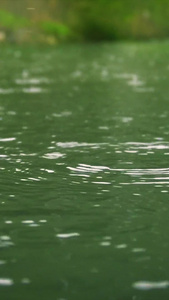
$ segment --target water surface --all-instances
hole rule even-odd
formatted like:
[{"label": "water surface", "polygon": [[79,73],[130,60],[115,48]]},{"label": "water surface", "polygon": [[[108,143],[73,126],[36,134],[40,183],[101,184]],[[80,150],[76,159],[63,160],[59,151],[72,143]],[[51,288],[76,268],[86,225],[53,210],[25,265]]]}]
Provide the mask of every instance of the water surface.
[{"label": "water surface", "polygon": [[0,107],[0,251],[0,293],[3,300],[33,299],[70,300],[149,300],[168,299],[169,287],[168,255],[169,249],[168,233],[169,219],[169,125],[168,121],[169,115],[168,101],[169,89],[169,65],[168,60],[169,42],[142,43],[68,46],[55,48],[15,47],[1,47]]}]

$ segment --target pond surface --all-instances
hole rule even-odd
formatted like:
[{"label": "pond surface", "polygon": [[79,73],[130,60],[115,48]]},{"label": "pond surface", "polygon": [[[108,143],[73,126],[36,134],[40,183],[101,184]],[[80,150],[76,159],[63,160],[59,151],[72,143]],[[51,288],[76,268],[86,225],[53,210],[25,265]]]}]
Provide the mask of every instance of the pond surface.
[{"label": "pond surface", "polygon": [[168,267],[169,239],[169,114],[169,42],[102,44],[52,48],[40,47],[1,47],[0,54],[0,187],[0,292],[2,300],[47,300],[167,300],[169,293],[169,271]]}]

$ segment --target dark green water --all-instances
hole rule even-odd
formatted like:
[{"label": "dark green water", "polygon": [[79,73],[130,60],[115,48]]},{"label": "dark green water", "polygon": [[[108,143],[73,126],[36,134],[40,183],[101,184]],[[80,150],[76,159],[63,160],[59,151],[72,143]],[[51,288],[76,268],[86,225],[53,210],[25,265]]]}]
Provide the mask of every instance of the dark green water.
[{"label": "dark green water", "polygon": [[0,230],[0,298],[4,300],[80,300],[167,300],[169,296],[169,271],[168,267],[169,239],[169,110],[169,64],[168,60],[169,42],[148,44],[143,43],[71,46],[53,48],[1,47],[0,52]]}]

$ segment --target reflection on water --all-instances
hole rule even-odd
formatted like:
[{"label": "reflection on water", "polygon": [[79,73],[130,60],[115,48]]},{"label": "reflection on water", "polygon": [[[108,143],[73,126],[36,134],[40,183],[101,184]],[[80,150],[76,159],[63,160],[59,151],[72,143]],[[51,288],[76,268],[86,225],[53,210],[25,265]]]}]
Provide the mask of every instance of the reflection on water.
[{"label": "reflection on water", "polygon": [[166,64],[168,57],[168,43],[158,45],[159,58],[157,52],[155,43],[147,44],[138,44],[70,46],[66,48],[34,49],[1,47],[2,73],[0,85],[0,179],[1,183],[0,196],[0,247],[1,251],[0,262],[0,291],[2,299],[18,299],[21,295],[25,300],[32,299],[71,300],[82,299],[116,299],[149,300],[168,299],[169,278],[168,269],[168,214],[169,169],[168,165],[169,145],[168,137],[169,133],[167,104],[168,86],[168,70]]}]

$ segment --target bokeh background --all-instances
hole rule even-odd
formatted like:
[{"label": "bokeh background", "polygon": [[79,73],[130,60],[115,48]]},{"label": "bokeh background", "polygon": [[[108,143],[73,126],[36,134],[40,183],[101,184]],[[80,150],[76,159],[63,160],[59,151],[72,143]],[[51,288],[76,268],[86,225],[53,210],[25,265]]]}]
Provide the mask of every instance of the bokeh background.
[{"label": "bokeh background", "polygon": [[37,43],[56,44],[62,42],[76,42],[101,41],[105,40],[109,41],[122,40],[126,39],[131,40],[140,40],[161,39],[168,38],[169,34],[169,0],[77,0],[0,0],[0,42],[25,43]]}]

